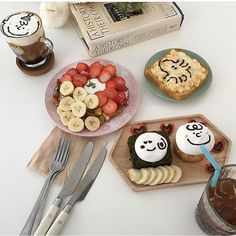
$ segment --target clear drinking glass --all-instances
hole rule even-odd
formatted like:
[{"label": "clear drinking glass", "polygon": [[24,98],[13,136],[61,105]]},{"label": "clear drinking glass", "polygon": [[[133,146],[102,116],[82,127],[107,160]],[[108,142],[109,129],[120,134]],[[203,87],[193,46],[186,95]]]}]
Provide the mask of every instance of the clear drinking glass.
[{"label": "clear drinking glass", "polygon": [[227,165],[222,167],[221,172],[216,188],[212,188],[210,185],[211,177],[208,182],[198,204],[196,209],[195,216],[197,222],[199,226],[206,234],[211,235],[229,235],[236,234],[236,165]]},{"label": "clear drinking glass", "polygon": [[3,36],[19,60],[25,64],[28,67],[34,68],[43,65],[46,61],[46,57],[52,52],[53,48],[53,44],[47,37],[46,39],[44,28],[40,16],[33,12],[23,11],[13,13],[5,18],[0,24],[0,31],[2,32]]}]

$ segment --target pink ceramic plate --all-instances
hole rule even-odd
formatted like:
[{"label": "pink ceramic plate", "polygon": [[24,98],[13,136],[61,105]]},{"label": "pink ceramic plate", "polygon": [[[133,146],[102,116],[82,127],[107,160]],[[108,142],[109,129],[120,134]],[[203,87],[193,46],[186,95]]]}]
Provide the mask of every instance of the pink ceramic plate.
[{"label": "pink ceramic plate", "polygon": [[89,65],[96,61],[100,61],[103,64],[114,64],[117,70],[117,75],[124,77],[126,81],[126,84],[129,89],[129,99],[128,106],[124,110],[124,111],[104,124],[97,130],[93,132],[87,130],[86,128],[81,132],[76,133],[69,131],[67,127],[62,124],[57,114],[56,109],[57,107],[52,103],[52,99],[54,88],[56,87],[56,83],[57,79],[61,77],[69,68],[75,67],[78,62],[69,65],[60,70],[52,79],[49,84],[47,88],[45,96],[45,100],[46,108],[48,113],[51,118],[59,128],[67,132],[78,136],[89,137],[94,137],[103,135],[108,134],[115,131],[119,129],[129,122],[135,114],[138,108],[140,100],[140,91],[136,82],[133,76],[126,68],[115,63],[111,61],[99,59],[90,59],[86,60],[82,60],[80,61],[88,64]]}]

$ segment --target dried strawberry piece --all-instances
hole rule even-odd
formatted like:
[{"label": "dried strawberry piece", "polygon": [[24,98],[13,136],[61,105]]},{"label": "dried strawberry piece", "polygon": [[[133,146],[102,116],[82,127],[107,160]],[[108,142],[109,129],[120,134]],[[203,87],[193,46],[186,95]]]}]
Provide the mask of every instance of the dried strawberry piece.
[{"label": "dried strawberry piece", "polygon": [[169,136],[171,135],[174,130],[175,126],[173,123],[168,123],[170,124],[166,125],[163,123],[160,125],[160,129],[164,132]]},{"label": "dried strawberry piece", "polygon": [[216,142],[213,147],[212,152],[217,153],[219,153],[223,151],[224,149],[225,144],[223,140],[220,140]]},{"label": "dried strawberry piece", "polygon": [[142,123],[138,124],[140,125],[137,129],[136,127],[132,127],[131,126],[130,131],[132,135],[135,134],[141,134],[147,131],[147,127],[146,124]]},{"label": "dried strawberry piece", "polygon": [[215,170],[211,163],[208,162],[205,166],[206,171],[211,174],[214,173]]}]

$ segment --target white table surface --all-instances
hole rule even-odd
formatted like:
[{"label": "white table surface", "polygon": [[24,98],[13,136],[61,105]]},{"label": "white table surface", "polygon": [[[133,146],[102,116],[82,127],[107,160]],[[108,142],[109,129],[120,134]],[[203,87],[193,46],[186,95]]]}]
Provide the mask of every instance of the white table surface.
[{"label": "white table surface", "polygon": [[[133,120],[153,119],[199,113],[203,114],[232,139],[232,146],[229,163],[236,163],[236,152],[234,144],[236,140],[235,104],[236,98],[236,76],[235,72],[236,60],[235,54],[236,50],[236,28],[234,24],[236,20],[236,2],[226,3],[183,2],[179,3],[186,17],[181,30],[164,35],[99,57],[114,61],[127,67],[135,77],[141,89],[142,97],[139,109]],[[39,192],[44,182],[44,178],[26,168],[26,165],[35,151],[55,126],[46,111],[44,101],[45,90],[52,76],[62,67],[78,60],[88,58],[86,51],[69,21],[63,29],[46,28],[46,35],[54,42],[56,59],[53,69],[48,73],[39,77],[33,77],[25,75],[16,67],[14,55],[4,40],[0,39],[0,69],[0,99],[0,151],[1,155],[0,178],[1,193],[0,208],[0,234],[19,234],[30,212]],[[194,218],[194,212],[205,184],[200,184],[136,193],[130,190],[123,180],[107,159],[95,183],[84,201],[76,206],[62,234],[92,235],[97,234],[103,235],[126,234],[179,234],[184,235],[202,234]],[[206,94],[193,102],[174,103],[163,100],[152,93],[145,85],[143,74],[144,65],[150,56],[163,49],[176,47],[189,49],[201,55],[211,66],[213,73],[213,82]],[[31,10],[39,13],[39,3],[2,2],[0,8],[0,19],[15,11],[24,10]],[[51,190],[47,203],[47,207],[51,203],[61,188],[55,185]],[[118,132],[103,137],[109,141],[108,148],[110,149]]]}]

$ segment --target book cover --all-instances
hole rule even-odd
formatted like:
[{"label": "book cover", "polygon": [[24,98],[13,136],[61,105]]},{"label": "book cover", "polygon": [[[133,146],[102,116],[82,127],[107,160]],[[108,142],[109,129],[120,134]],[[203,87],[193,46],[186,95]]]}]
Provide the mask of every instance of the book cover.
[{"label": "book cover", "polygon": [[180,28],[184,17],[182,12],[176,4],[171,2],[144,2],[142,10],[129,13],[117,7],[112,3],[91,3],[75,3],[70,5],[72,22],[81,39],[86,47],[90,56],[93,57],[113,51],[133,44],[176,30]]}]

